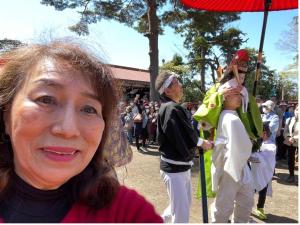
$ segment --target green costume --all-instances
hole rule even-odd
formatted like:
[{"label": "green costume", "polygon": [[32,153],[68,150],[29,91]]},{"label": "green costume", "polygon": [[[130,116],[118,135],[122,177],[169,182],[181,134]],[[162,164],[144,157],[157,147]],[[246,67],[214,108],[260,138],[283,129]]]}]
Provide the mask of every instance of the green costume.
[{"label": "green costume", "polygon": [[[223,102],[223,94],[218,92],[218,89],[221,83],[217,83],[207,91],[202,104],[198,109],[192,117],[201,124],[202,130],[200,133],[202,137],[207,138],[211,135],[212,129],[214,133],[218,124],[219,116],[222,110]],[[253,144],[253,151],[259,149],[258,139],[262,136],[263,128],[263,124],[261,118],[260,112],[257,105],[256,101],[254,97],[248,93],[249,99],[248,107],[247,112],[243,112],[240,106],[237,111],[240,118],[245,127],[250,138]],[[204,152],[205,171],[206,179],[206,191],[208,197],[214,197],[214,194],[211,190],[211,173],[210,175],[212,149]],[[200,197],[201,193],[201,187],[198,183],[198,191],[197,196]]]}]

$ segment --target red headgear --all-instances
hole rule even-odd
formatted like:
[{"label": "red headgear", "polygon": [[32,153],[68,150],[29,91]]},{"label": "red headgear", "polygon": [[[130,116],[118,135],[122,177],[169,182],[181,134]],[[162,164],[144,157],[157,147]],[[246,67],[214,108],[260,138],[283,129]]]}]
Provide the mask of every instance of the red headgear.
[{"label": "red headgear", "polygon": [[234,55],[231,61],[229,66],[233,65],[237,65],[239,67],[237,68],[246,72],[247,70],[247,64],[250,59],[248,53],[248,51],[244,49],[240,49],[242,50],[238,50]]}]

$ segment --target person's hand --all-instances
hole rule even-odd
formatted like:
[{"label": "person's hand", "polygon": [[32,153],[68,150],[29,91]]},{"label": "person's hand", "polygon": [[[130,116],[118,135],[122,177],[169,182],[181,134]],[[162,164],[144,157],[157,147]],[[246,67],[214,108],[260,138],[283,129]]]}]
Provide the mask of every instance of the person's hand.
[{"label": "person's hand", "polygon": [[228,96],[235,94],[239,94],[242,88],[241,84],[240,86],[239,86],[232,88],[233,87],[228,88],[224,88],[222,91],[224,98],[226,98]]},{"label": "person's hand", "polygon": [[203,142],[201,146],[204,150],[212,149],[213,147],[213,143],[207,140],[203,140]]}]

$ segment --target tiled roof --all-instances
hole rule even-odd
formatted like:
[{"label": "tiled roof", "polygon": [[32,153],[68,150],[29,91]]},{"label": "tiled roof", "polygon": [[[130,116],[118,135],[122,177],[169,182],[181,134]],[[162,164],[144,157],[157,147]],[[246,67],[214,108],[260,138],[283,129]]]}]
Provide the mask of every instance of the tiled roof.
[{"label": "tiled roof", "polygon": [[111,64],[109,65],[114,75],[117,79],[124,80],[135,81],[148,82],[149,84],[150,80],[150,74],[149,70],[140,69],[136,68],[122,66],[114,65]]}]

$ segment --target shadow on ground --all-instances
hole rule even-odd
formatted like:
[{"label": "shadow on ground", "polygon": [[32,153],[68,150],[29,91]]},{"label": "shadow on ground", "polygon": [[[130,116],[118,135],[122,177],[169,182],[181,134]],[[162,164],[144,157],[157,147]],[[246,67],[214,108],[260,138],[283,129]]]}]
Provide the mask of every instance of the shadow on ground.
[{"label": "shadow on ground", "polygon": [[157,147],[148,146],[147,148],[143,148],[142,146],[138,152],[145,155],[158,156],[160,156],[160,154]]},{"label": "shadow on ground", "polygon": [[[270,223],[298,223],[298,221],[287,217],[281,216],[270,214],[266,213],[268,214],[266,214],[268,219],[261,222]],[[255,218],[257,218],[256,216],[252,214]]]},{"label": "shadow on ground", "polygon": [[280,184],[287,185],[291,185],[298,186],[298,175],[295,175],[295,182],[291,183],[286,182],[287,177],[288,179],[288,174],[284,173],[275,173],[274,177],[273,175],[273,180]]}]

